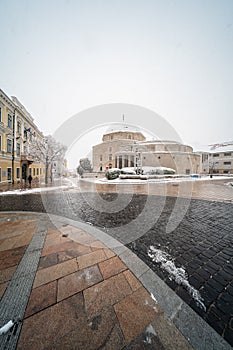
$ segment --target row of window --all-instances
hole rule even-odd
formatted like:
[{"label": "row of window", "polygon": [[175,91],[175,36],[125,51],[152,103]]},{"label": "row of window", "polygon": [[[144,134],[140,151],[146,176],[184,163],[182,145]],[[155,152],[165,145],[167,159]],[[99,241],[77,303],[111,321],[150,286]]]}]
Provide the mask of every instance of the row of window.
[{"label": "row of window", "polygon": [[[12,145],[13,143],[11,139],[7,139],[7,153],[12,153]],[[20,143],[17,143],[16,146],[16,152],[17,156],[20,156],[21,152],[21,148]],[[0,152],[2,149],[2,138],[0,134]],[[24,145],[24,155],[26,152],[26,148]]]},{"label": "row of window", "polygon": [[[11,130],[13,127],[13,119],[12,115],[8,113],[7,125]],[[21,134],[22,123],[20,119],[18,119],[17,122],[16,130],[18,134]],[[24,126],[24,138],[27,138],[27,132],[32,130],[26,126]],[[2,122],[2,109],[0,106],[0,122]],[[32,134],[30,131],[30,141],[32,141]]]},{"label": "row of window", "polygon": [[[230,152],[226,152],[222,155],[224,155],[224,157],[232,156],[232,153]],[[219,153],[215,153],[214,155],[213,153],[213,157],[220,157],[220,154]]]},{"label": "row of window", "polygon": [[[223,162],[223,165],[230,165],[233,163],[230,161],[227,161]],[[216,166],[219,165],[219,162],[214,162],[215,167]]]},{"label": "row of window", "polygon": [[[0,170],[0,183],[2,180],[2,176],[6,176],[8,181],[11,181],[12,179],[12,168],[10,167],[8,167],[6,172],[2,171],[1,167]],[[42,175],[42,171],[44,174],[44,169],[43,172],[41,168],[29,168],[29,174],[33,176],[37,176]],[[20,179],[20,169],[18,166],[16,169],[16,179]]]}]

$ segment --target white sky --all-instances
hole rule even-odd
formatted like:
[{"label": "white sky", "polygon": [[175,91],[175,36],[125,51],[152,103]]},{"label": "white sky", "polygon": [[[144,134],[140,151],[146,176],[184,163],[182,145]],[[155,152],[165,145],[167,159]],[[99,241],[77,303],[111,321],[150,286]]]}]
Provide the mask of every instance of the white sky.
[{"label": "white sky", "polygon": [[[88,108],[108,103],[125,103],[134,104],[151,109],[163,117],[173,126],[184,142],[198,148],[202,145],[233,140],[233,68],[233,0],[227,0],[117,0],[91,0],[43,0],[37,1],[21,0],[0,0],[1,45],[0,66],[0,86],[9,96],[16,95],[33,116],[37,125],[45,134],[52,133],[72,116]],[[85,147],[82,142],[73,164],[77,163]],[[102,141],[98,135],[96,142]],[[120,114],[116,123],[122,119]]]}]

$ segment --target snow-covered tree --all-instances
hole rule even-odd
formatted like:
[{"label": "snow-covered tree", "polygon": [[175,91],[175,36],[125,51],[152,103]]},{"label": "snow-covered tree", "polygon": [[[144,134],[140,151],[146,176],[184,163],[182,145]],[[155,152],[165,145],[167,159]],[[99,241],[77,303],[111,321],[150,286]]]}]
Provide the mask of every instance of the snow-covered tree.
[{"label": "snow-covered tree", "polygon": [[30,143],[28,150],[30,156],[36,161],[38,161],[44,164],[45,168],[45,182],[47,185],[48,181],[48,177],[50,176],[52,182],[53,166],[53,162],[63,162],[65,157],[66,147],[57,141],[50,135],[43,138],[35,137]]},{"label": "snow-covered tree", "polygon": [[78,168],[77,169],[78,174],[82,176],[84,172],[88,172],[89,173],[93,171],[93,168],[92,168],[90,160],[87,158],[84,158],[80,159]]}]

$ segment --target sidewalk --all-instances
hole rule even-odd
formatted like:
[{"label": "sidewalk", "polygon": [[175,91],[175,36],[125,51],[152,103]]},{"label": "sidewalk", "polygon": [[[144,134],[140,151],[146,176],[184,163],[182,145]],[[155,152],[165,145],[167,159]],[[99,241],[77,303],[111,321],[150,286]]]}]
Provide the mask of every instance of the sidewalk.
[{"label": "sidewalk", "polygon": [[0,295],[1,327],[12,319],[16,323],[5,335],[0,335],[0,348],[29,350],[50,349],[157,349],[192,349],[190,344],[171,322],[167,318],[153,296],[143,286],[123,261],[118,257],[116,253],[91,234],[70,224],[68,219],[64,225],[64,219],[57,220],[55,227],[45,214],[21,213],[0,213]]}]

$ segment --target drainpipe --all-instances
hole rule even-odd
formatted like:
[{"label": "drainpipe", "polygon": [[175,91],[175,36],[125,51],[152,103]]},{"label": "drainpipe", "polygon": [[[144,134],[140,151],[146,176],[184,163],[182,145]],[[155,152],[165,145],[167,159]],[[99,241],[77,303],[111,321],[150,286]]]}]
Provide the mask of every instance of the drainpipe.
[{"label": "drainpipe", "polygon": [[13,122],[13,132],[12,147],[12,184],[14,184],[14,168],[15,152],[15,111],[14,109]]}]

